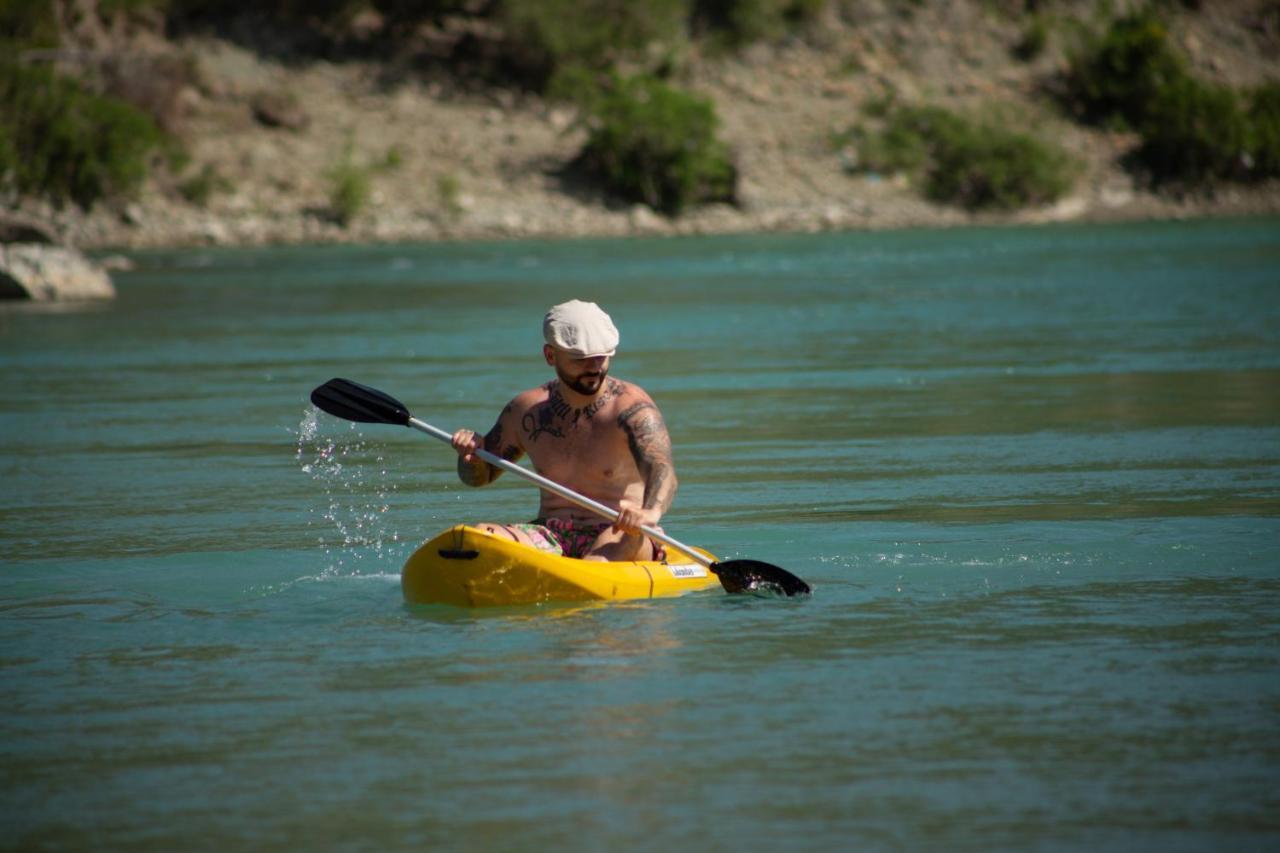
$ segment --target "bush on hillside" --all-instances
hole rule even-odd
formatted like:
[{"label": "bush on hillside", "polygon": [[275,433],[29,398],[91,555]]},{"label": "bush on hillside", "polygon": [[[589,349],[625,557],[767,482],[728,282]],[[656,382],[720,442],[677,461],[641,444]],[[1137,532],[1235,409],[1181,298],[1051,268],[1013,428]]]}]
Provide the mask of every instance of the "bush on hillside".
[{"label": "bush on hillside", "polygon": [[1074,173],[1064,152],[1051,148],[1048,144],[1028,135],[970,125],[962,132],[935,145],[934,164],[928,175],[926,191],[931,198],[972,210],[985,209],[1009,210],[1056,201],[1070,189]]},{"label": "bush on hillside", "polygon": [[1255,180],[1280,175],[1280,86],[1265,86],[1250,95],[1192,76],[1184,59],[1172,49],[1165,27],[1152,11],[1147,11],[1119,19],[1072,60],[1066,78],[1066,90],[1076,110],[1089,121],[1127,126],[1137,132],[1141,139],[1129,162],[1157,185],[1200,187],[1226,180]]},{"label": "bush on hillside", "polygon": [[355,142],[352,134],[348,139],[341,154],[326,171],[329,188],[328,214],[334,222],[344,227],[349,226],[363,211],[372,197],[374,177],[394,172],[404,166],[404,155],[398,146],[393,146],[378,158],[357,160],[355,153]]},{"label": "bush on hillside", "polygon": [[1251,174],[1259,178],[1271,178],[1280,177],[1280,83],[1269,83],[1252,92],[1248,113],[1249,133],[1247,148]]},{"label": "bush on hillside", "polygon": [[[225,23],[247,14],[287,26],[308,28],[318,26],[340,25],[348,22],[358,13],[370,5],[366,0],[256,0],[251,4],[238,0],[123,0],[135,9],[150,6],[163,10],[171,24],[184,27]],[[418,5],[429,5],[427,0]]]},{"label": "bush on hillside", "polygon": [[370,171],[355,164],[349,157],[330,168],[326,174],[329,184],[329,212],[334,222],[344,227],[349,226],[365,208],[372,192],[371,177]]},{"label": "bush on hillside", "polygon": [[761,39],[776,38],[793,28],[814,20],[825,4],[825,0],[692,0],[691,23],[694,32],[706,35],[730,48],[736,48]]},{"label": "bush on hillside", "polygon": [[[456,75],[543,92],[566,70],[613,71],[624,68],[654,71],[671,60],[694,34],[735,48],[759,39],[779,37],[814,19],[829,0],[504,0],[262,0],[248,5],[240,0],[95,0],[79,11],[105,19],[161,22],[170,34],[211,31],[275,54],[327,57],[350,50],[385,50],[396,45],[418,50],[423,26],[439,27],[457,39],[450,40],[447,58],[440,56]],[[59,0],[0,0],[0,41],[4,38],[7,10],[13,11],[14,29],[31,30],[47,16],[56,35],[56,18],[49,12]],[[31,11],[37,7],[50,15],[39,17]]]},{"label": "bush on hillside", "polygon": [[638,56],[652,44],[673,43],[683,36],[688,0],[647,0],[643,2],[628,0],[511,0],[501,7],[500,17],[509,46],[508,59],[527,87],[541,92],[561,73],[578,69],[600,71],[613,68],[623,59]]},{"label": "bush on hillside", "polygon": [[1071,59],[1066,77],[1066,94],[1075,109],[1088,121],[1096,123],[1116,123],[1139,129],[1147,122],[1149,109],[1168,87],[1180,84],[1188,75],[1185,62],[1170,46],[1166,28],[1152,12],[1143,12],[1115,20],[1102,35],[1088,40],[1083,49]]},{"label": "bush on hillside", "polygon": [[1055,201],[1070,189],[1076,167],[1064,150],[1026,134],[1022,134],[990,122],[974,121],[938,107],[891,108],[880,131],[872,132],[859,128],[837,140],[838,144],[856,146],[858,171],[911,174],[920,182],[926,195],[934,200],[972,210],[993,209],[1007,210]]},{"label": "bush on hillside", "polygon": [[0,44],[7,43],[15,44],[30,48],[42,48],[55,47],[59,42],[58,24],[52,0],[0,0]]},{"label": "bush on hillside", "polygon": [[1048,46],[1049,40],[1049,27],[1043,15],[1034,15],[1024,28],[1021,38],[1012,50],[1013,55],[1022,62],[1032,62],[1043,54]]},{"label": "bush on hillside", "polygon": [[177,186],[178,193],[188,202],[199,207],[207,207],[215,194],[229,192],[235,188],[232,182],[221,174],[212,164],[206,163],[199,171],[180,181]]},{"label": "bush on hillside", "polygon": [[716,138],[718,119],[709,100],[673,88],[651,76],[642,75],[619,81],[596,101],[589,118],[590,134],[577,162],[609,191],[629,201],[640,202],[671,216],[694,204],[713,201],[735,202],[737,172],[725,145]]},{"label": "bush on hillside", "polygon": [[8,191],[17,190],[18,175],[22,167],[16,141],[10,125],[6,123],[0,123],[0,197]]},{"label": "bush on hillside", "polygon": [[1250,136],[1249,120],[1235,92],[1227,87],[1205,83],[1188,76],[1165,87],[1150,106],[1143,126],[1141,143],[1134,153],[1134,162],[1157,183],[1176,183],[1191,186],[1204,185],[1221,180],[1245,177],[1247,172],[1246,154]]},{"label": "bush on hillside", "polygon": [[871,105],[871,114],[883,120],[883,125],[877,132],[869,132],[862,126],[855,127],[851,132],[838,139],[838,144],[855,143],[857,148],[857,170],[885,174],[906,173],[913,174],[922,173],[929,161],[934,140],[954,136],[964,121],[958,116],[939,107],[900,108],[889,101]]},{"label": "bush on hillside", "polygon": [[4,142],[0,144],[0,184],[20,193],[48,198],[58,204],[70,201],[87,209],[103,199],[129,196],[143,182],[152,158],[165,149],[165,136],[147,116],[122,101],[89,93],[73,80],[59,76],[48,68],[26,67],[10,62],[0,62],[0,115],[4,115]]},{"label": "bush on hillside", "polygon": [[404,34],[411,33],[420,25],[424,23],[440,24],[448,15],[464,13],[469,5],[467,0],[371,0],[371,6],[382,16],[385,28],[393,34]]},{"label": "bush on hillside", "polygon": [[248,7],[241,0],[109,0],[110,4],[164,9],[170,25],[183,29],[224,25],[249,14],[296,32],[324,32],[341,36],[362,10],[373,9],[381,18],[383,35],[409,37],[423,24],[441,25],[449,17],[496,23],[505,36],[503,61],[506,73],[526,72],[528,88],[541,89],[561,67],[580,66],[591,68],[614,68],[616,57],[642,51],[652,43],[672,43],[695,34],[735,48],[762,38],[775,38],[814,19],[829,0],[576,0],[507,0],[477,3],[472,0],[263,0]]}]

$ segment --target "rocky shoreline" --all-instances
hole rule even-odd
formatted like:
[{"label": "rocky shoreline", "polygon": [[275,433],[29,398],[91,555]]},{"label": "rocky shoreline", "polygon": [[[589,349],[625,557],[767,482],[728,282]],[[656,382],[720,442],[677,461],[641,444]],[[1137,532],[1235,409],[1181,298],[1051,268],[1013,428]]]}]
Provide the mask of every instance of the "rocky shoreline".
[{"label": "rocky shoreline", "polygon": [[1051,206],[1012,213],[970,213],[909,199],[798,202],[784,205],[708,206],[670,220],[641,205],[620,208],[553,199],[531,204],[482,199],[472,201],[458,214],[374,212],[344,227],[320,211],[232,212],[195,211],[164,203],[116,214],[99,212],[88,216],[48,211],[44,215],[67,244],[95,252],[174,248],[527,239],[562,239],[893,230],[897,229],[1035,225],[1070,222],[1093,223],[1280,215],[1280,186],[1221,191],[1212,197],[1172,198],[1128,192],[1099,193],[1091,198],[1076,194]]},{"label": "rocky shoreline", "polygon": [[27,301],[40,303],[108,299],[114,298],[115,290],[108,271],[109,262],[91,260],[76,248],[57,244],[57,235],[39,220],[0,213],[0,302]]},{"label": "rocky shoreline", "polygon": [[92,261],[77,249],[61,246],[31,243],[0,244],[0,301],[12,300],[38,302],[54,302],[111,299],[115,297],[115,289],[106,268],[100,263]]},{"label": "rocky shoreline", "polygon": [[537,206],[479,204],[463,218],[375,216],[352,227],[338,227],[324,216],[313,214],[284,215],[210,216],[138,221],[125,228],[106,227],[80,244],[92,250],[316,244],[718,235],[764,233],[807,233],[1063,223],[1105,223],[1280,215],[1277,187],[1201,199],[1133,198],[1120,202],[1073,197],[1049,207],[1010,214],[973,214],[908,201],[883,207],[858,202],[801,204],[765,209],[741,209],[718,204],[671,221],[640,205],[620,210],[549,204]]}]

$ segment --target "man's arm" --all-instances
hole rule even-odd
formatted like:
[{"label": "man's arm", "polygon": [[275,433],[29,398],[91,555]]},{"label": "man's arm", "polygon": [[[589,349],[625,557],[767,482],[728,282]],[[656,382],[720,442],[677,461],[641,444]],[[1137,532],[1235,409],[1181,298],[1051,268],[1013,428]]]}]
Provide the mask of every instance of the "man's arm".
[{"label": "man's arm", "polygon": [[505,437],[517,434],[510,427],[510,416],[513,410],[513,404],[508,404],[483,440],[470,430],[460,430],[454,434],[452,444],[459,455],[457,469],[459,478],[469,486],[478,487],[493,482],[502,473],[501,469],[493,466],[474,455],[474,451],[482,447],[487,451],[509,461],[517,461],[523,454],[523,450],[513,441]]},{"label": "man's arm", "polygon": [[[638,469],[645,480],[645,489],[640,523],[655,524],[669,509],[674,499],[677,487],[671,443],[664,420],[652,400],[644,399],[626,408],[619,416],[619,424],[627,436],[630,449]],[[619,526],[632,528],[631,518],[619,518]]]}]

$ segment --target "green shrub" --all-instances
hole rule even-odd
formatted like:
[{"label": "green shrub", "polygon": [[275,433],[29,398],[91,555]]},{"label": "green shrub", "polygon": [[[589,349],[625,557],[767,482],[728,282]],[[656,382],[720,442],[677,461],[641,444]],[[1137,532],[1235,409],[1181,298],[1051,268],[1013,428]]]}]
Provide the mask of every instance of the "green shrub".
[{"label": "green shrub", "polygon": [[333,220],[345,227],[351,224],[365,208],[372,193],[373,179],[376,175],[391,173],[401,168],[404,162],[404,155],[398,146],[391,146],[379,157],[367,162],[358,162],[355,156],[353,135],[349,135],[341,156],[326,172],[329,185],[329,213]]},{"label": "green shrub", "polygon": [[423,23],[442,23],[447,16],[465,12],[468,4],[465,0],[371,0],[372,7],[382,16],[385,29],[394,34],[410,35]]},{"label": "green shrub", "polygon": [[448,218],[452,220],[458,219],[463,213],[461,181],[453,174],[438,176],[436,183],[436,190],[441,208]]},{"label": "green shrub", "polygon": [[1185,62],[1170,46],[1166,28],[1152,12],[1143,12],[1115,20],[1101,37],[1088,40],[1083,50],[1071,59],[1066,76],[1066,91],[1069,99],[1086,120],[1098,123],[1116,123],[1140,129],[1146,122],[1151,108],[1166,87],[1179,84],[1188,74]]},{"label": "green shrub", "polygon": [[376,167],[377,171],[384,172],[392,172],[399,169],[404,165],[405,157],[403,150],[399,145],[394,145],[389,146],[380,161]]},{"label": "green shrub", "polygon": [[112,5],[130,7],[160,6],[166,11],[169,22],[182,26],[227,23],[247,14],[255,16],[262,20],[295,28],[308,29],[316,26],[339,25],[347,23],[370,4],[367,0],[256,0],[252,4],[237,0],[112,0]]},{"label": "green shrub", "polygon": [[712,104],[706,99],[672,88],[651,76],[641,75],[622,80],[599,99],[589,119],[591,132],[577,161],[609,191],[629,201],[641,202],[669,215],[676,215],[691,204],[712,201],[734,201],[737,173],[725,145],[715,137],[718,121]]},{"label": "green shrub", "polygon": [[1268,84],[1247,93],[1187,76],[1165,87],[1148,109],[1146,119],[1140,130],[1141,141],[1131,158],[1132,165],[1147,175],[1155,185],[1169,184],[1192,188],[1229,180],[1247,182],[1280,176],[1280,84]]},{"label": "green shrub", "polygon": [[189,203],[205,208],[215,193],[230,191],[233,187],[230,181],[219,173],[212,164],[205,164],[203,168],[196,174],[182,181],[177,188],[179,192]]},{"label": "green shrub", "polygon": [[1247,148],[1251,164],[1251,174],[1259,178],[1280,177],[1280,83],[1269,83],[1252,92],[1248,113],[1249,135]]},{"label": "green shrub", "polygon": [[343,164],[333,168],[329,173],[330,183],[329,206],[330,212],[336,222],[344,227],[350,225],[363,210],[367,203],[371,192],[371,184],[368,171],[351,164]]},{"label": "green shrub", "polygon": [[1134,154],[1135,161],[1156,183],[1207,184],[1219,180],[1243,177],[1246,171],[1244,158],[1249,144],[1250,131],[1248,119],[1234,91],[1226,87],[1205,83],[1188,76],[1165,87],[1150,107],[1143,127],[1141,144]]},{"label": "green shrub", "polygon": [[1065,154],[1030,136],[994,128],[969,125],[936,142],[934,148],[934,163],[928,174],[925,191],[933,199],[971,209],[995,209],[1008,210],[1051,202],[1061,197],[1071,186],[1073,171]]},{"label": "green shrub", "polygon": [[60,204],[69,200],[87,209],[102,199],[127,196],[141,186],[154,155],[165,149],[166,137],[147,116],[120,101],[86,92],[79,84],[48,69],[0,62],[0,125],[6,126],[13,160],[5,165],[0,181],[23,194],[41,196]]},{"label": "green shrub", "polygon": [[0,44],[7,42],[29,48],[54,47],[59,43],[58,25],[52,0],[0,0]]},{"label": "green shrub", "polygon": [[335,222],[345,227],[351,224],[363,210],[367,203],[371,194],[371,170],[354,162],[349,144],[341,160],[329,169],[327,175],[329,182],[329,210]]},{"label": "green shrub", "polygon": [[620,60],[637,55],[654,43],[672,43],[683,36],[687,9],[687,0],[539,0],[511,0],[501,6],[501,20],[509,41],[507,58],[530,88],[541,91],[562,71],[577,68],[599,71],[615,67]]},{"label": "green shrub", "polygon": [[120,15],[141,15],[157,11],[161,12],[166,11],[170,4],[170,0],[97,0],[96,9],[98,15],[105,19]]},{"label": "green shrub", "polygon": [[877,106],[872,114],[884,118],[883,127],[877,132],[869,133],[862,127],[855,129],[849,141],[856,142],[858,151],[858,170],[888,174],[901,173],[920,173],[928,165],[937,140],[954,138],[964,123],[963,119],[948,111],[937,107],[900,108],[891,104]]},{"label": "green shrub", "polygon": [[824,0],[693,0],[691,13],[692,25],[695,32],[706,35],[728,48],[736,48],[754,41],[779,37],[792,28],[814,19],[824,6]]},{"label": "green shrub", "polygon": [[854,144],[857,148],[857,170],[888,173],[906,172],[919,179],[927,196],[939,202],[955,204],[971,210],[990,209],[1006,210],[1054,201],[1070,189],[1074,173],[1074,163],[1063,150],[1028,135],[1011,131],[993,121],[974,121],[937,107],[894,108],[886,117],[882,129],[871,133],[861,127],[836,140],[839,145]]},{"label": "green shrub", "polygon": [[21,166],[16,142],[9,124],[0,121],[0,194],[16,191],[18,174]]},{"label": "green shrub", "polygon": [[1015,57],[1024,62],[1031,62],[1043,54],[1048,45],[1049,37],[1049,29],[1045,19],[1042,15],[1035,15],[1025,29],[1019,42],[1014,46],[1013,53]]},{"label": "green shrub", "polygon": [[1194,78],[1183,58],[1172,49],[1164,26],[1151,10],[1115,20],[1101,37],[1095,39],[1070,62],[1065,88],[1076,109],[1088,120],[1127,126],[1140,134],[1140,141],[1129,162],[1156,183],[1200,187],[1224,180],[1247,180],[1277,176],[1280,144],[1280,86],[1262,87],[1249,98],[1230,88]]}]

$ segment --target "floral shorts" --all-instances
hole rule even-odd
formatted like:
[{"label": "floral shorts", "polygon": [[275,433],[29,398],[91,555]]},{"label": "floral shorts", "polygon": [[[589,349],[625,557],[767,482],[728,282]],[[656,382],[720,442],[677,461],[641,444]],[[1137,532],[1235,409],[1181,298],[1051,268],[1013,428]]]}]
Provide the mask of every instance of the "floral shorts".
[{"label": "floral shorts", "polygon": [[[590,549],[600,534],[611,526],[611,521],[580,521],[558,518],[546,518],[527,523],[512,524],[507,526],[524,532],[539,550],[575,558],[580,558]],[[654,552],[654,560],[663,561],[666,556],[665,548],[658,541],[652,541]]]}]

